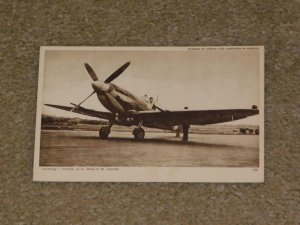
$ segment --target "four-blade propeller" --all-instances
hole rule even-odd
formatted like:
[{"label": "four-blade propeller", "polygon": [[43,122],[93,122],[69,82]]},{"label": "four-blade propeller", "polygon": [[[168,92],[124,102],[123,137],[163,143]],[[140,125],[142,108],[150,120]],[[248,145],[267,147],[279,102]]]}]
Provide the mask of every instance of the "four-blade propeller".
[{"label": "four-blade propeller", "polygon": [[[127,62],[110,75],[104,82],[106,84],[110,83],[111,82],[116,79],[119,75],[121,75],[124,71],[130,64],[130,62]],[[91,78],[94,80],[92,81],[97,81],[99,80],[96,74],[92,68],[88,63],[84,63],[84,65]],[[75,106],[71,111],[75,110],[77,108],[91,96],[95,93],[97,92],[95,91],[93,91],[90,95],[77,105],[75,105]]]}]

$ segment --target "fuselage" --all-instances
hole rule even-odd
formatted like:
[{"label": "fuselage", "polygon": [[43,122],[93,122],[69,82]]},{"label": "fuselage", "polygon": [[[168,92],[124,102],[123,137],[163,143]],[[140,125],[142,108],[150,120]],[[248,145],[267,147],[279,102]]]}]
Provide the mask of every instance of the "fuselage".
[{"label": "fuselage", "polygon": [[91,85],[96,93],[98,98],[101,103],[105,108],[113,113],[117,113],[121,115],[126,114],[131,111],[146,111],[153,110],[153,104],[148,101],[144,98],[140,98],[136,96],[124,89],[112,83],[106,84],[96,81]]},{"label": "fuselage", "polygon": [[[144,97],[138,97],[134,95],[128,91],[112,83],[106,84],[99,81],[94,81],[92,84],[93,89],[95,91],[100,102],[106,109],[115,114],[116,114],[117,118],[115,122],[116,124],[128,126],[136,125],[140,122],[132,120],[127,116],[132,112],[139,111],[150,111],[154,110],[153,107],[153,103],[148,98]],[[148,124],[142,124],[148,127],[164,129],[169,130],[176,130],[178,126],[170,126],[159,123],[159,124],[154,123]]]}]

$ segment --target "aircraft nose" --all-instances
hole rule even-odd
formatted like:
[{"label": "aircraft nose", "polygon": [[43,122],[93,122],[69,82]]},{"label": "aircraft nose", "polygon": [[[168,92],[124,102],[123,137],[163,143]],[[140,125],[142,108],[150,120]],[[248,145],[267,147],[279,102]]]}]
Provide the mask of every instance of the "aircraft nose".
[{"label": "aircraft nose", "polygon": [[109,84],[107,84],[97,81],[96,81],[92,83],[92,88],[93,86],[94,91],[98,92],[102,92],[103,93],[108,91],[109,89]]}]

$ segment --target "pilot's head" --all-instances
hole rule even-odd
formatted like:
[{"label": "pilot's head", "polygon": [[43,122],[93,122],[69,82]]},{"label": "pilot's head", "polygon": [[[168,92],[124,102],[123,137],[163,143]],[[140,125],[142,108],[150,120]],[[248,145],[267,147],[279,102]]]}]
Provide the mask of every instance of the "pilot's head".
[{"label": "pilot's head", "polygon": [[150,103],[152,104],[154,100],[153,97],[150,97],[149,100]]}]

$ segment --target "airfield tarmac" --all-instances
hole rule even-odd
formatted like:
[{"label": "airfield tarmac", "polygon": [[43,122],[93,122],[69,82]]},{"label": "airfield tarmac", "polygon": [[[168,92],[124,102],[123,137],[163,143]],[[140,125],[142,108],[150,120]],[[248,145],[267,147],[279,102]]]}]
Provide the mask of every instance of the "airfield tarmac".
[{"label": "airfield tarmac", "polygon": [[166,132],[146,132],[145,140],[141,141],[134,141],[130,131],[112,131],[108,140],[99,140],[97,131],[61,130],[41,130],[41,136],[40,159],[40,166],[107,166],[118,167],[127,166],[136,167],[140,166],[147,167],[160,167],[158,166],[170,167],[259,167],[259,135],[227,135],[205,134],[189,134],[189,142],[182,142],[180,138],[176,138],[174,133]]}]

